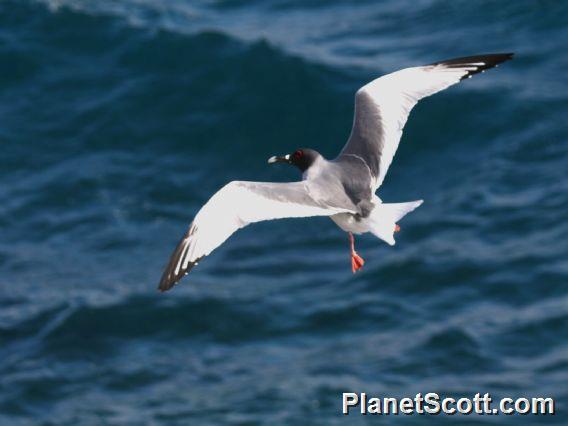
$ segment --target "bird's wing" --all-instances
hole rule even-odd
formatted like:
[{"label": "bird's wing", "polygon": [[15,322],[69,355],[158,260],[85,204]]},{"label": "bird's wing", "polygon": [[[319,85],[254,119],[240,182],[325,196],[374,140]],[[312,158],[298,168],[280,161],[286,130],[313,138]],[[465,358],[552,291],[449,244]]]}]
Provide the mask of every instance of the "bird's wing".
[{"label": "bird's wing", "polygon": [[358,90],[355,97],[355,113],[351,135],[339,157],[347,155],[357,156],[364,161],[369,168],[375,180],[374,190],[378,189],[383,181],[397,149],[405,123],[411,110],[419,100],[442,90],[462,80],[512,58],[512,52],[503,54],[491,54],[452,59],[424,66],[408,68],[377,78]]},{"label": "bird's wing", "polygon": [[224,242],[231,235],[239,229],[251,223],[274,219],[299,217],[320,216],[329,216],[343,212],[352,212],[347,208],[336,208],[316,201],[310,196],[306,182],[273,183],[235,181],[226,185],[210,198],[197,214],[186,233],[175,249],[161,278],[159,290],[164,291],[169,290],[203,258]]}]

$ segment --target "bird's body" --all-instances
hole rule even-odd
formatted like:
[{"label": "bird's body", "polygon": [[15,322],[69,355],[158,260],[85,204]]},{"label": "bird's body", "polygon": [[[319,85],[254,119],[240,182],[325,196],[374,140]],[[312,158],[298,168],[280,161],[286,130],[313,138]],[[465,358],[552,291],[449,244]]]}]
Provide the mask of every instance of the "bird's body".
[{"label": "bird's body", "polygon": [[358,175],[361,168],[360,160],[352,157],[339,158],[331,161],[327,160],[318,154],[317,158],[307,171],[303,173],[302,178],[306,183],[306,187],[312,198],[316,201],[326,205],[349,210],[349,211],[362,216],[368,216],[369,213],[368,206],[374,195],[372,190],[370,174],[359,179],[353,177]]},{"label": "bird's body", "polygon": [[[332,216],[330,218],[333,222],[345,232],[349,232],[353,234],[360,235],[370,231],[370,221],[369,216],[365,217],[358,216],[354,214],[348,213],[340,213]],[[377,200],[373,206],[380,203],[380,200]]]},{"label": "bird's body", "polygon": [[513,54],[491,54],[454,59],[420,67],[407,68],[376,79],[359,89],[356,94],[353,126],[349,140],[336,159],[328,160],[312,149],[300,149],[289,155],[269,158],[269,163],[282,162],[294,165],[302,172],[302,180],[297,182],[279,183],[233,181],[221,188],[198,212],[186,233],[174,251],[160,281],[159,290],[164,291],[170,289],[195,265],[237,230],[251,223],[267,220],[292,217],[328,216],[343,230],[349,233],[351,244],[351,256],[353,272],[361,268],[365,261],[355,252],[353,234],[371,233],[391,245],[395,244],[394,233],[400,229],[397,223],[401,218],[422,204],[422,200],[400,203],[384,203],[375,193],[382,183],[397,149],[405,123],[412,108],[421,99],[446,88],[471,75],[481,72],[511,58]]},{"label": "bird's body", "polygon": [[363,160],[357,156],[350,154],[342,155],[333,160],[326,160],[320,154],[309,169],[301,175],[306,184],[307,190],[313,199],[326,205],[349,210],[329,216],[343,231],[359,235],[370,231],[372,222],[381,220],[373,212],[378,213],[377,206],[382,204],[382,200],[373,192],[373,176]]}]

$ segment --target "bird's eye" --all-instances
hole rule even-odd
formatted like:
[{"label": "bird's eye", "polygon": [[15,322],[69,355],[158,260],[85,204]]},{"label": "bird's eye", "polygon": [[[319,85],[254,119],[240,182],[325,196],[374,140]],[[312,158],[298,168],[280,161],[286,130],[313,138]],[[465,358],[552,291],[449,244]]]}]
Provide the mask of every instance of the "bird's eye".
[{"label": "bird's eye", "polygon": [[303,156],[303,152],[302,150],[298,150],[294,152],[294,155],[293,153],[294,158],[298,159],[302,157]]}]

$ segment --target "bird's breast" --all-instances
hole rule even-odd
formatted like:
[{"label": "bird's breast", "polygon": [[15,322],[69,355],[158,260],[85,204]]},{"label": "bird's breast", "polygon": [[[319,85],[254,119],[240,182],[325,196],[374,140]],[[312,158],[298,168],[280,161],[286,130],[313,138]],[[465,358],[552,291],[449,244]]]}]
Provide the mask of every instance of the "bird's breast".
[{"label": "bird's breast", "polygon": [[340,228],[346,232],[351,232],[355,234],[361,234],[369,231],[369,227],[366,219],[354,214],[348,213],[340,213],[335,215],[331,216],[331,218]]}]

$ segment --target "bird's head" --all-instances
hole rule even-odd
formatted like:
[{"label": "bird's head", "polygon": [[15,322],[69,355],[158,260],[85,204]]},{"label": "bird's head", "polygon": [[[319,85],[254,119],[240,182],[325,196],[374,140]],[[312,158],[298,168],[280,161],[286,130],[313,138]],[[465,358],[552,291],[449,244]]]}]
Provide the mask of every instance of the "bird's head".
[{"label": "bird's head", "polygon": [[296,149],[292,154],[288,154],[283,156],[273,156],[268,159],[268,164],[278,163],[280,162],[295,165],[302,173],[306,171],[321,155],[317,151],[307,148]]}]

